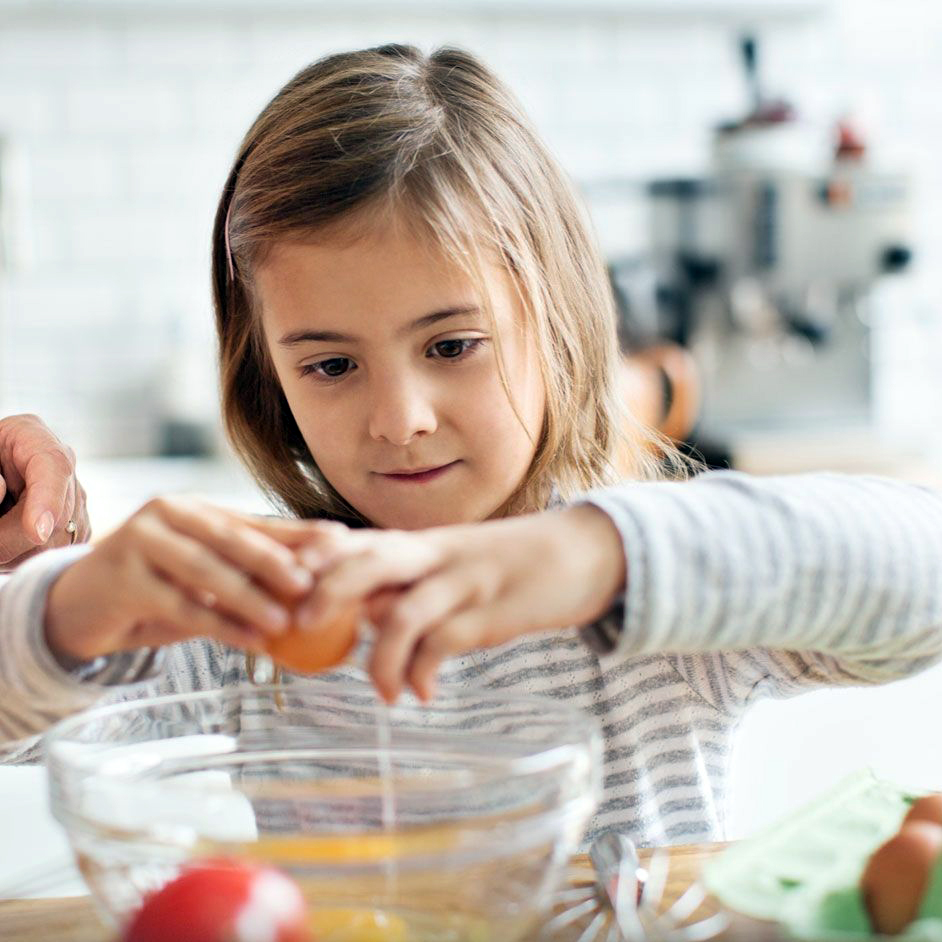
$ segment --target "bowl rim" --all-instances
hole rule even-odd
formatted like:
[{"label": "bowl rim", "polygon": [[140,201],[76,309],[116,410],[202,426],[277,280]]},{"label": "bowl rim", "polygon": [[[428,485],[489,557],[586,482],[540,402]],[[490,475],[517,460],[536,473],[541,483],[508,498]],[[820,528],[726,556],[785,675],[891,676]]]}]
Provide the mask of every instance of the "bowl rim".
[{"label": "bowl rim", "polygon": [[[340,697],[344,690],[335,683],[314,676],[273,683],[257,684],[247,681],[222,687],[128,699],[89,707],[60,720],[46,730],[41,739],[43,760],[47,768],[54,764],[74,765],[60,754],[53,755],[56,745],[69,741],[85,726],[120,714],[137,714],[155,708],[212,701],[238,700],[247,695],[275,697],[280,693],[298,692],[298,688],[318,688],[317,693]],[[555,727],[553,741],[534,741],[517,759],[532,758],[574,743],[587,744],[592,751],[601,750],[602,732],[598,718],[567,701],[526,693],[509,693],[498,690],[457,688],[447,685],[441,685],[438,700],[472,700],[476,702],[503,703],[514,706],[539,708],[544,714],[548,711],[555,713],[565,722]],[[357,708],[375,715],[386,707],[378,698],[374,703],[357,704]],[[435,710],[435,700],[427,705],[418,701],[405,705],[409,710]],[[447,729],[450,735],[474,737],[475,730]],[[373,690],[372,686],[357,678],[351,678],[361,693]],[[401,701],[388,709],[394,710],[403,705]],[[394,721],[389,728],[395,729]]]}]

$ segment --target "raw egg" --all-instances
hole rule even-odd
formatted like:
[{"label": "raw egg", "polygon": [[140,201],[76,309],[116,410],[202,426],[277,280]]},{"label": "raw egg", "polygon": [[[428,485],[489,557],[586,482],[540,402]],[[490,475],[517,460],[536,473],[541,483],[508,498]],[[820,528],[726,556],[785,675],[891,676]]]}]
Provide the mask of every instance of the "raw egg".
[{"label": "raw egg", "polygon": [[407,942],[407,927],[403,920],[395,915],[377,911],[362,911],[347,909],[336,909],[332,910],[316,910],[310,913],[307,924],[317,942]]},{"label": "raw egg", "polygon": [[265,649],[274,662],[293,671],[304,673],[314,673],[331,668],[343,662],[357,642],[360,608],[358,604],[350,607],[328,623],[313,626],[307,631],[295,626],[290,627],[288,631],[271,639]]},{"label": "raw egg", "polygon": [[942,848],[942,827],[929,821],[917,820],[903,825],[900,832],[878,848],[870,858],[861,879],[861,889],[874,931],[886,934],[896,934],[905,929],[917,916],[923,896],[928,886],[931,869]]},{"label": "raw egg", "polygon": [[925,796],[914,802],[903,821],[904,825],[914,821],[928,821],[942,826],[942,793],[934,793]]}]

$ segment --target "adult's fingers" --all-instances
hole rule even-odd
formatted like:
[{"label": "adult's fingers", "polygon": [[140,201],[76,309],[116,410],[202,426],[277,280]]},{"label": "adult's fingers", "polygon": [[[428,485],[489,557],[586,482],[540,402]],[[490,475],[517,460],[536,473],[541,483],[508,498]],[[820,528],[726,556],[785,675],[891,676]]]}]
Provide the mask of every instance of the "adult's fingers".
[{"label": "adult's fingers", "polygon": [[74,462],[63,448],[59,446],[36,452],[29,457],[22,471],[25,487],[19,502],[24,505],[23,520],[27,533],[38,546],[48,542],[60,520],[67,521],[73,506],[69,503],[70,494],[74,498]]},{"label": "adult's fingers", "polygon": [[313,582],[310,571],[298,564],[292,551],[260,530],[247,524],[244,518],[204,504],[192,505],[177,501],[158,501],[158,512],[174,529],[209,547],[219,556],[233,564],[280,598],[294,598],[310,590]]},{"label": "adult's fingers", "polygon": [[0,517],[0,568],[7,568],[42,550],[44,546],[38,546],[25,531],[23,520],[23,508],[22,504],[16,504]]},{"label": "adult's fingers", "polygon": [[36,551],[67,546],[78,541],[78,523],[76,523],[76,530],[75,534],[69,532],[67,528],[70,521],[74,520],[75,510],[75,498],[77,482],[73,476],[69,486],[67,496],[63,503],[62,514],[57,518],[51,537],[41,546]]},{"label": "adult's fingers", "polygon": [[79,543],[88,542],[91,538],[92,530],[87,507],[87,495],[80,482],[76,478],[75,483],[75,501],[71,519],[75,522],[76,530],[74,542]]},{"label": "adult's fingers", "polygon": [[243,571],[216,554],[211,548],[191,537],[172,528],[161,519],[149,517],[138,521],[137,526],[149,565],[166,579],[184,590],[189,597],[207,600],[214,609],[271,634],[279,634],[288,628],[289,614],[284,605],[277,601]]}]

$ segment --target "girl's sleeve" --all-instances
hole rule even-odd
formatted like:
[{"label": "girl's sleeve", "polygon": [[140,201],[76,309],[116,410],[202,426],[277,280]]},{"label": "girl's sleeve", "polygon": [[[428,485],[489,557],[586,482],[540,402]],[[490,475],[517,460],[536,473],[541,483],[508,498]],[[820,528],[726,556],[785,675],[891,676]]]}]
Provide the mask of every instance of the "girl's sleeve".
[{"label": "girl's sleeve", "polygon": [[157,676],[161,670],[162,655],[149,648],[98,658],[90,662],[66,666],[57,661],[46,645],[44,631],[44,610],[49,588],[62,571],[89,550],[85,545],[44,552],[19,568],[0,585],[0,762],[25,761],[33,756],[36,736],[58,720],[92,704],[119,686],[124,689]]},{"label": "girl's sleeve", "polygon": [[706,700],[721,708],[736,708],[760,693],[786,695],[813,685],[877,683],[905,677],[942,658],[942,494],[916,486],[872,477],[816,474],[761,479],[734,472],[710,472],[687,482],[629,484],[592,493],[585,499],[608,514],[620,531],[628,566],[625,595],[607,619],[584,630],[587,641],[609,658],[662,651]]}]

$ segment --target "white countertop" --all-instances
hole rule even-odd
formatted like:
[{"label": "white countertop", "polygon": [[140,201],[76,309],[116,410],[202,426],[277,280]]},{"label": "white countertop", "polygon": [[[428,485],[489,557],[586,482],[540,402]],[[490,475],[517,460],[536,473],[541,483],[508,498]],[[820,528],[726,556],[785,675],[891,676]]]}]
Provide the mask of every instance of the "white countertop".
[{"label": "white countertop", "polygon": [[[0,898],[36,898],[87,895],[87,889],[74,864],[64,832],[49,813],[46,770],[40,766],[0,766],[0,805],[3,809],[2,839],[0,843]],[[23,891],[28,883],[37,888],[32,892]]]}]

